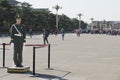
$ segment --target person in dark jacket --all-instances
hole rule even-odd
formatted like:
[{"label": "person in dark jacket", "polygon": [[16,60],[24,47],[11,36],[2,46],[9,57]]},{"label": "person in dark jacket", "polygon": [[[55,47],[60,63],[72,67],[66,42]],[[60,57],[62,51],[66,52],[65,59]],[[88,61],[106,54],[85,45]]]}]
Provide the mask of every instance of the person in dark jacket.
[{"label": "person in dark jacket", "polygon": [[43,36],[44,46],[46,43],[46,41],[48,45],[49,43],[48,39],[49,35],[49,30],[47,29],[43,29]]},{"label": "person in dark jacket", "polygon": [[14,58],[13,56],[14,63],[16,66],[17,67],[23,67],[22,62],[23,61],[22,56],[23,47],[23,43],[26,42],[25,37],[26,39],[25,28],[21,23],[21,17],[18,15],[16,18],[16,23],[11,26],[10,33],[11,41],[14,45]]}]

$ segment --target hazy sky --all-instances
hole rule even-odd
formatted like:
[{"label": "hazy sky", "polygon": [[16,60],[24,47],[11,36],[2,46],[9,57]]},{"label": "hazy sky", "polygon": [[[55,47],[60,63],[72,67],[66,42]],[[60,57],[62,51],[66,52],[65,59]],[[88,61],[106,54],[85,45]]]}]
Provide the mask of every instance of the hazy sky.
[{"label": "hazy sky", "polygon": [[32,7],[37,8],[49,8],[50,11],[52,11],[52,13],[56,13],[56,9],[55,11],[52,7],[56,5],[57,4],[61,6],[62,8],[63,9],[59,10],[59,14],[64,14],[71,18],[75,18],[78,17],[77,14],[81,13],[83,14],[82,19],[83,20],[86,22],[90,22],[90,19],[91,17],[95,19],[93,20],[105,20],[109,21],[107,20],[111,21],[109,20],[119,21],[120,19],[120,9],[119,11],[120,4],[120,0],[16,0],[22,2],[27,2],[33,5],[32,6]]}]

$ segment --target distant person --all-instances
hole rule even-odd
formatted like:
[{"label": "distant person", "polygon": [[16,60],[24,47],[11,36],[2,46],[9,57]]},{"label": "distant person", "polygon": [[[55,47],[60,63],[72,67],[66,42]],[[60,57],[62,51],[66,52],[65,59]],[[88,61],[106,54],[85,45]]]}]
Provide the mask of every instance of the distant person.
[{"label": "distant person", "polygon": [[55,34],[56,37],[57,35],[59,30],[58,29],[57,27],[54,32]]},{"label": "distant person", "polygon": [[64,28],[60,28],[62,29],[60,31],[62,35],[62,40],[64,40],[65,32]]},{"label": "distant person", "polygon": [[32,37],[32,29],[29,29],[29,33],[31,39]]},{"label": "distant person", "polygon": [[47,29],[43,29],[43,36],[44,46],[46,43],[46,41],[48,45],[49,43],[48,39],[49,35],[49,30]]},{"label": "distant person", "polygon": [[76,34],[79,38],[80,37],[81,29],[76,29]]}]

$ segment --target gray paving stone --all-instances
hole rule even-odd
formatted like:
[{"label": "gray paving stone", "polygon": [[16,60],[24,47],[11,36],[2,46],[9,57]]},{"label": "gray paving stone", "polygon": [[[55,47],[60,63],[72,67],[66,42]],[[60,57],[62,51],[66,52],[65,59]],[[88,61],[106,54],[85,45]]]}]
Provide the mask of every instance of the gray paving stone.
[{"label": "gray paving stone", "polygon": [[[53,68],[53,70],[48,70],[47,67],[47,58],[48,54],[47,51],[47,47],[41,48],[36,50],[36,75],[34,76],[33,77],[32,72],[22,74],[8,73],[6,68],[2,68],[2,48],[0,45],[0,80],[120,80],[120,36],[99,35],[97,34],[82,34],[81,37],[78,37],[74,34],[67,34],[66,33],[65,38],[64,42],[61,38],[61,35],[56,36],[54,35],[50,35],[49,37],[49,41],[51,45],[51,68]],[[23,56],[23,64],[26,66],[30,66],[31,72],[32,70],[32,64],[33,52],[33,48],[31,47],[24,47]],[[14,66],[13,61],[13,47],[11,46],[7,46],[6,49],[6,67]],[[43,42],[42,35],[36,35],[32,37],[34,38],[29,38],[29,36],[27,36],[27,40],[26,44],[43,44]],[[7,42],[5,43],[9,42],[10,38],[6,37],[8,38],[0,38],[0,43]]]}]

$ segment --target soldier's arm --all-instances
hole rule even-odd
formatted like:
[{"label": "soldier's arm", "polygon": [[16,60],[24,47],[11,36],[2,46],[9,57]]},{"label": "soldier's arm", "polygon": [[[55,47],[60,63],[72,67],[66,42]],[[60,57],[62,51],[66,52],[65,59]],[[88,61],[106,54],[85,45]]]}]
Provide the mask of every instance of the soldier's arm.
[{"label": "soldier's arm", "polygon": [[11,42],[13,42],[13,38],[14,34],[13,35],[14,30],[13,29],[13,24],[10,29],[10,32]]},{"label": "soldier's arm", "polygon": [[26,29],[24,25],[23,27],[23,37],[25,43],[26,41]]}]

